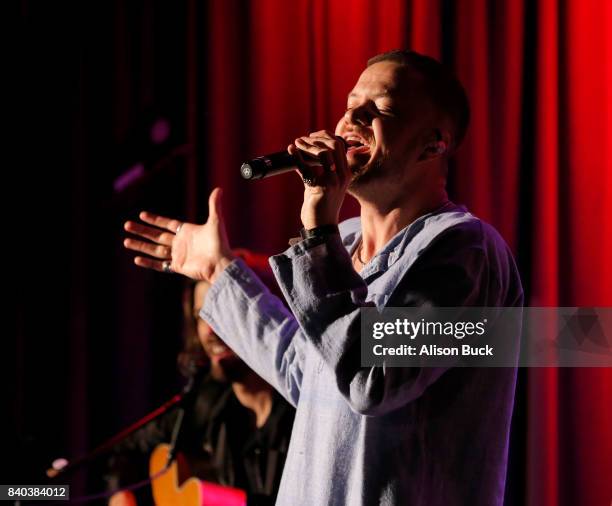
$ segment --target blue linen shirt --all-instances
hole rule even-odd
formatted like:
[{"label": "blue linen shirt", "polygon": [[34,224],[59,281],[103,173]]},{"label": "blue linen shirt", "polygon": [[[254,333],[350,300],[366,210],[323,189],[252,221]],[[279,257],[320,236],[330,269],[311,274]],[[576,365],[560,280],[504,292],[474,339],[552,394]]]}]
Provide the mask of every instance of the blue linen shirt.
[{"label": "blue linen shirt", "polygon": [[414,306],[426,303],[438,306],[521,306],[524,297],[512,254],[497,232],[459,206],[450,204],[433,213],[424,215],[396,234],[358,274],[353,268],[350,256],[362,237],[359,217],[342,222],[339,234],[301,241],[270,261],[290,310],[264,286],[242,260],[233,261],[211,286],[200,314],[243,360],[297,408],[290,446],[277,501],[278,505],[413,505],[418,506],[501,505],[503,501],[510,422],[516,378],[516,369],[484,368],[410,368],[360,367],[360,306]]}]

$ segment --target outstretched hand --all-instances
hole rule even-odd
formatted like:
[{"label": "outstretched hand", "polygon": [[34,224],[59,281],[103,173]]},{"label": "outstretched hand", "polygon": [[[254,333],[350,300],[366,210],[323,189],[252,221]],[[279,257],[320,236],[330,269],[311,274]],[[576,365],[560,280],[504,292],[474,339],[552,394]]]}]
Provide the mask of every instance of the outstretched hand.
[{"label": "outstretched hand", "polygon": [[128,238],[124,240],[124,247],[149,256],[136,256],[133,261],[138,266],[164,272],[175,272],[197,280],[203,280],[213,283],[217,277],[234,258],[228,241],[221,210],[221,200],[222,192],[220,188],[215,188],[211,193],[209,199],[209,216],[207,222],[202,225],[187,223],[146,212],[140,213],[139,217],[145,224],[131,221],[127,221],[124,226],[125,230],[139,237],[139,239]]}]

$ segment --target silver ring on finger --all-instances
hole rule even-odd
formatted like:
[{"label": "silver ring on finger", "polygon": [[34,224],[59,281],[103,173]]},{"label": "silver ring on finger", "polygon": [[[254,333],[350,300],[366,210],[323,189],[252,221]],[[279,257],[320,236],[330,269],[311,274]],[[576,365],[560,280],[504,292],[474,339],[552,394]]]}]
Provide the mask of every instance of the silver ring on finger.
[{"label": "silver ring on finger", "polygon": [[162,262],[162,269],[164,273],[173,273],[173,271],[171,268],[171,261],[170,261],[167,260]]}]

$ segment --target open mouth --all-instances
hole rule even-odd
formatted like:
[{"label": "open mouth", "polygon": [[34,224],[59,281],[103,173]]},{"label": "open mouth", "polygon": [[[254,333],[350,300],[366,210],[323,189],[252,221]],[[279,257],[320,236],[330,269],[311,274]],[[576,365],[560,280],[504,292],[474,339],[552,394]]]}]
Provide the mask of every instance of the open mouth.
[{"label": "open mouth", "polygon": [[234,355],[233,351],[229,348],[223,344],[216,343],[207,347],[207,352],[209,356],[212,360],[217,361]]},{"label": "open mouth", "polygon": [[210,350],[213,355],[218,355],[226,353],[229,350],[226,346],[218,344],[214,344],[216,345],[211,346]]},{"label": "open mouth", "polygon": [[370,146],[363,138],[355,136],[349,136],[345,139],[347,144],[347,155],[357,154],[362,153],[368,153],[370,150]]}]

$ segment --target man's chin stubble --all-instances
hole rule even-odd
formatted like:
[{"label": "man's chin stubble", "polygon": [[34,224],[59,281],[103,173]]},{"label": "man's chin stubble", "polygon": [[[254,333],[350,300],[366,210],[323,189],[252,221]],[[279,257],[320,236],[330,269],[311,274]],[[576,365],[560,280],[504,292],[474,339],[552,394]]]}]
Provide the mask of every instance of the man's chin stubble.
[{"label": "man's chin stubble", "polygon": [[382,160],[376,160],[371,165],[367,165],[359,169],[355,172],[352,180],[348,188],[349,193],[359,196],[361,190],[366,188],[371,181],[375,180],[377,176],[382,171]]}]

